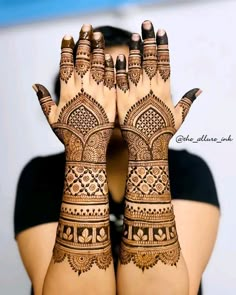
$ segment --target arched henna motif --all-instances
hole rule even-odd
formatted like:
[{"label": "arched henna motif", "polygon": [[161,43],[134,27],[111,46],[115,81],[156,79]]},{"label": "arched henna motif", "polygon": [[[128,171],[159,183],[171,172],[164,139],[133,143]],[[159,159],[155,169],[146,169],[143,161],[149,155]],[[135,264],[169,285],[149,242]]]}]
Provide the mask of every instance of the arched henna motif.
[{"label": "arched henna motif", "polygon": [[176,229],[174,213],[171,203],[168,164],[168,145],[169,141],[176,131],[174,117],[169,107],[151,91],[147,95],[141,99],[129,109],[121,126],[123,135],[128,144],[129,158],[128,174],[126,186],[126,192],[123,236],[120,256],[121,264],[126,264],[132,262],[143,271],[152,267],[159,261],[169,265],[176,265],[180,256],[180,248]]},{"label": "arched henna motif", "polygon": [[89,271],[95,263],[100,269],[104,269],[108,268],[112,261],[109,222],[109,212],[108,191],[106,171],[106,149],[115,123],[110,123],[105,111],[101,105],[87,93],[82,90],[62,108],[56,123],[52,124],[53,129],[65,146],[66,154],[66,162],[64,188],[63,198],[60,215],[55,246],[53,252],[53,259],[54,263],[60,263],[66,259],[74,271],[79,274]]}]

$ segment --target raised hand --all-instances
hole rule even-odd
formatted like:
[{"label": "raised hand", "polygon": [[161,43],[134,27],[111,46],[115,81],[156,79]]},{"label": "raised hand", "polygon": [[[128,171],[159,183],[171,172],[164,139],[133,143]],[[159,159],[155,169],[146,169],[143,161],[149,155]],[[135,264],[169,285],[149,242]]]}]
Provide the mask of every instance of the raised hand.
[{"label": "raised hand", "polygon": [[143,270],[154,267],[159,260],[168,265],[176,265],[180,256],[180,248],[175,223],[175,219],[171,199],[168,166],[168,145],[170,140],[181,125],[187,114],[192,103],[201,91],[197,89],[193,89],[186,93],[175,107],[171,99],[170,80],[170,66],[167,33],[163,30],[158,30],[156,36],[151,22],[145,21],[142,25],[143,51],[143,57],[141,57],[141,37],[137,34],[132,35],[128,64],[128,74],[126,70],[126,63],[125,56],[118,56],[116,65],[117,95],[117,102],[119,119],[123,135],[128,144],[129,156],[128,176],[127,180],[123,239],[121,249],[121,264],[125,265],[132,261],[138,267]]},{"label": "raised hand", "polygon": [[[46,88],[38,83],[33,86],[36,91],[43,110],[53,130],[65,146],[66,160],[64,190],[56,241],[53,253],[53,258],[49,268],[48,277],[57,269],[59,275],[58,279],[63,278],[68,265],[78,274],[89,271],[96,264],[100,270],[109,268],[113,269],[110,239],[108,197],[108,192],[106,172],[106,150],[114,125],[116,106],[116,95],[114,81],[114,68],[113,61],[110,55],[104,55],[104,40],[101,33],[93,33],[91,25],[84,25],[81,30],[75,59],[73,58],[74,44],[73,37],[65,36],[62,41],[61,52],[60,72],[61,92],[59,106],[55,104]],[[57,264],[63,264],[62,268],[60,268]],[[109,288],[104,285],[102,290]],[[111,271],[111,285],[113,280]],[[85,283],[85,289],[89,290]],[[50,278],[46,281],[50,283]],[[58,290],[54,289],[57,294]]]}]

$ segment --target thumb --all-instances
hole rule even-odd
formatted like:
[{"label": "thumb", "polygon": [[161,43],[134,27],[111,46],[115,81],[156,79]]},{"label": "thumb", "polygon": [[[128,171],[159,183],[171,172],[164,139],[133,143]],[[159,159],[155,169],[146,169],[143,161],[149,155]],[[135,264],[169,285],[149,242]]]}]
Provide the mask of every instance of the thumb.
[{"label": "thumb", "polygon": [[53,123],[52,120],[53,114],[57,106],[56,105],[54,101],[53,101],[49,92],[43,85],[39,84],[35,84],[32,86],[35,91],[37,95],[44,114],[51,125]]},{"label": "thumb", "polygon": [[198,88],[194,88],[186,93],[177,104],[175,107],[176,112],[178,117],[180,117],[180,124],[178,125],[181,125],[188,113],[191,106],[194,101],[202,92],[203,91]]}]

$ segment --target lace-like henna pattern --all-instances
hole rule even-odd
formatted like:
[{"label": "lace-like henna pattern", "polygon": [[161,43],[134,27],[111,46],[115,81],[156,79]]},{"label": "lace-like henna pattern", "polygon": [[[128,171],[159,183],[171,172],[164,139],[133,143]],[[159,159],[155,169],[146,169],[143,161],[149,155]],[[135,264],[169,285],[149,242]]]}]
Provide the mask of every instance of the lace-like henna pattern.
[{"label": "lace-like henna pattern", "polygon": [[61,80],[67,83],[68,81],[71,77],[74,69],[73,56],[73,49],[68,47],[69,48],[62,48],[61,54],[60,69],[60,76]]},{"label": "lace-like henna pattern", "polygon": [[157,49],[156,42],[155,38],[151,38],[144,40],[143,55],[143,67],[150,80],[156,75],[157,71]]},{"label": "lace-like henna pattern", "polygon": [[182,108],[182,120],[184,121],[185,118],[191,106],[192,102],[190,99],[184,97],[184,99],[183,97],[179,103],[179,106],[183,107]]},{"label": "lace-like henna pattern", "polygon": [[140,50],[130,50],[130,52],[128,64],[129,69],[128,72],[129,78],[131,82],[135,84],[136,87],[140,79],[141,73],[141,59]]},{"label": "lace-like henna pattern", "polygon": [[168,45],[159,45],[157,48],[157,52],[158,60],[157,58],[158,71],[163,80],[166,82],[167,78],[168,80],[170,76],[170,67],[169,52]]},{"label": "lace-like henna pattern", "polygon": [[121,127],[123,135],[128,144],[129,154],[129,161],[128,174],[126,188],[125,213],[123,235],[120,258],[122,264],[126,264],[132,261],[136,266],[143,270],[153,267],[159,260],[166,264],[172,265],[176,265],[179,259],[180,253],[180,248],[175,223],[175,219],[171,202],[168,166],[168,144],[170,139],[176,131],[174,118],[170,109],[162,100],[158,98],[151,92],[131,107],[127,113],[123,124]]},{"label": "lace-like henna pattern", "polygon": [[66,152],[66,161],[64,191],[57,233],[56,242],[53,252],[53,259],[55,263],[59,263],[67,259],[72,269],[79,274],[90,270],[95,263],[100,269],[107,269],[112,261],[110,240],[108,194],[106,170],[106,150],[112,131],[114,123],[110,123],[106,114],[102,106],[89,95],[83,91],[79,93],[64,106],[59,114],[58,121],[51,125],[57,135],[64,144]]},{"label": "lace-like henna pattern", "polygon": [[118,88],[124,92],[125,93],[129,88],[128,79],[126,71],[126,61],[125,56],[118,56],[116,64],[116,80]]}]

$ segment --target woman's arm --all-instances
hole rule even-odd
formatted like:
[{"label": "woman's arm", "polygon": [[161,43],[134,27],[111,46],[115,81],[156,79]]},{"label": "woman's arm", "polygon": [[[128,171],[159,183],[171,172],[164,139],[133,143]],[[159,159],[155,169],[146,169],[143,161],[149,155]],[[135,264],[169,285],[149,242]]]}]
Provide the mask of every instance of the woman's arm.
[{"label": "woman's arm", "polygon": [[74,43],[72,37],[66,35],[62,41],[62,50],[60,68],[61,90],[60,104],[56,106],[46,88],[39,84],[33,85],[36,91],[43,110],[53,130],[65,146],[66,160],[64,188],[57,234],[52,257],[44,283],[43,294],[93,294],[96,288],[96,294],[115,294],[115,281],[111,250],[109,222],[108,192],[106,172],[106,149],[114,126],[115,112],[115,96],[113,63],[110,55],[104,56],[104,41],[101,33],[92,33],[91,25],[84,25],[81,30],[79,44],[77,51],[75,64],[73,58]]},{"label": "woman's arm", "polygon": [[199,89],[194,89],[188,92],[181,100],[176,107],[173,106],[170,93],[170,73],[169,56],[167,35],[163,30],[159,30],[156,37],[152,25],[149,21],[145,21],[142,26],[143,48],[143,60],[142,62],[139,48],[140,38],[136,33],[132,37],[128,67],[128,76],[126,73],[125,56],[119,56],[117,61],[118,105],[119,118],[123,135],[128,144],[129,156],[128,174],[126,186],[126,193],[123,236],[121,248],[120,263],[118,270],[118,294],[126,295],[139,294],[175,294],[188,295],[189,289],[188,271],[180,247],[176,229],[174,212],[171,200],[168,165],[168,145],[170,140],[182,123],[193,101],[200,93]]}]

